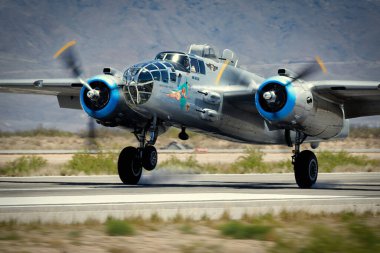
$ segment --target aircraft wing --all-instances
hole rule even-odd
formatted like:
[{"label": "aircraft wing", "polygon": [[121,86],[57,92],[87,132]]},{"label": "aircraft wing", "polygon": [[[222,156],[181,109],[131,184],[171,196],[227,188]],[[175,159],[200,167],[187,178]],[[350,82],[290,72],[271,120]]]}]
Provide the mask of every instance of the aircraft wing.
[{"label": "aircraft wing", "polygon": [[69,79],[20,79],[4,80],[0,80],[0,93],[12,93],[33,94],[52,95],[57,96],[58,101],[60,108],[81,109],[79,97],[82,86],[79,80],[75,78]]},{"label": "aircraft wing", "polygon": [[352,118],[365,116],[380,115],[380,82],[370,81],[340,81],[316,81],[312,83],[312,92],[326,99],[344,105],[345,118]]},{"label": "aircraft wing", "polygon": [[83,87],[79,80],[75,78],[69,79],[20,79],[0,80],[0,93],[15,93],[32,94],[55,95],[79,96],[80,89]]}]

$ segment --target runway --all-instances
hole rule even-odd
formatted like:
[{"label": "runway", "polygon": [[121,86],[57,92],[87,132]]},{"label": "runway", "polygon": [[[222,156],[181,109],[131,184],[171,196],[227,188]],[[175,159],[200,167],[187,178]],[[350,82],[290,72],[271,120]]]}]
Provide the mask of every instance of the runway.
[{"label": "runway", "polygon": [[355,211],[362,212],[368,211],[375,212],[380,212],[380,173],[332,173],[320,174],[315,189],[299,189],[294,182],[294,175],[289,173],[283,174],[241,174],[237,175],[173,174],[163,171],[158,171],[151,173],[146,173],[143,177],[139,186],[126,186],[120,183],[118,176],[32,177],[0,178],[0,221],[16,220],[20,222],[29,222],[33,221],[70,223],[75,222],[82,222],[88,219],[93,219],[103,221],[109,217],[121,218],[138,216],[149,219],[152,215],[158,215],[165,219],[172,218],[178,215],[195,219],[200,219],[206,216],[211,219],[218,219],[225,211],[233,218],[239,218],[245,214],[277,213],[283,211],[296,211],[300,210],[314,213],[327,212]]}]

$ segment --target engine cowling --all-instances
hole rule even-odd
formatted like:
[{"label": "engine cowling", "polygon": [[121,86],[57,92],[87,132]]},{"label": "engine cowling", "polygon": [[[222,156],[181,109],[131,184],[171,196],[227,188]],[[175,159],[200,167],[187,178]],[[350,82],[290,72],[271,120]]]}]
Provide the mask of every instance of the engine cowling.
[{"label": "engine cowling", "polygon": [[95,101],[88,98],[87,96],[88,88],[82,87],[80,95],[80,102],[83,109],[88,115],[98,120],[98,122],[104,125],[109,126],[116,126],[123,121],[125,121],[127,117],[126,113],[131,110],[127,106],[121,90],[118,86],[116,78],[110,75],[99,75],[91,78],[87,80],[88,84],[94,89],[99,91],[99,98]]},{"label": "engine cowling", "polygon": [[255,103],[259,113],[265,119],[273,126],[277,128],[295,130],[301,131],[308,135],[325,139],[335,137],[342,131],[344,124],[344,116],[343,111],[339,105],[331,103],[313,95],[307,83],[301,82],[285,76],[275,76],[264,81],[260,86],[255,95]]}]

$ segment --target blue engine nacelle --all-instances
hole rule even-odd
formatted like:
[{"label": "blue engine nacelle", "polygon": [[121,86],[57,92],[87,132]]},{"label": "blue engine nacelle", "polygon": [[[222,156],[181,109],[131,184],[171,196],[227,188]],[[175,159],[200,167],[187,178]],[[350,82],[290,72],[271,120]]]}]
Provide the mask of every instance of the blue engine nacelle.
[{"label": "blue engine nacelle", "polygon": [[87,80],[88,84],[94,89],[99,90],[99,97],[95,102],[87,97],[88,88],[82,87],[80,94],[80,102],[83,109],[88,115],[98,120],[98,122],[106,126],[110,126],[125,125],[125,123],[129,118],[127,114],[131,113],[131,109],[126,105],[125,99],[123,94],[117,83],[117,79],[113,76],[109,75],[99,75],[91,78]]},{"label": "blue engine nacelle", "polygon": [[322,138],[330,138],[338,135],[342,130],[345,123],[343,111],[340,106],[321,99],[313,95],[307,83],[284,76],[275,76],[264,81],[259,87],[255,95],[255,104],[257,109],[261,116],[269,122],[274,127],[301,131],[310,136],[316,136]]}]

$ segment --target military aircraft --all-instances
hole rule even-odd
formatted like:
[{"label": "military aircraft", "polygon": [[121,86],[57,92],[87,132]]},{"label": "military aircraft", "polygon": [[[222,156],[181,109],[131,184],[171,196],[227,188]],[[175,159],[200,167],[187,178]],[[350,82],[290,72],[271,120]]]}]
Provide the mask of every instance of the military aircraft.
[{"label": "military aircraft", "polygon": [[300,188],[310,188],[315,184],[318,174],[318,163],[315,154],[309,150],[300,151],[301,143],[310,142],[312,148],[316,148],[321,141],[347,137],[349,130],[348,119],[363,116],[380,115],[380,82],[372,81],[305,81],[305,79],[318,70],[326,71],[324,64],[319,58],[298,73],[285,69],[279,69],[277,74],[267,79],[238,67],[238,59],[232,50],[224,49],[220,55],[215,48],[209,45],[192,44],[187,52],[167,51],[158,53],[154,60],[133,65],[123,72],[107,67],[103,69],[103,73],[85,80],[80,62],[75,50],[75,41],[70,41],[53,56],[62,60],[66,67],[70,69],[74,78],[64,79],[0,80],[0,92],[33,93],[57,96],[60,108],[82,109],[99,124],[108,127],[120,127],[131,130],[139,141],[139,148],[127,147],[122,150],[118,159],[118,174],[124,184],[137,184],[142,174],[142,168],[150,171],[156,167],[158,156],[154,146],[158,136],[171,127],[181,128],[179,138],[183,140],[189,139],[186,128],[228,140],[256,144],[282,144],[294,148],[292,158],[296,182]]}]

